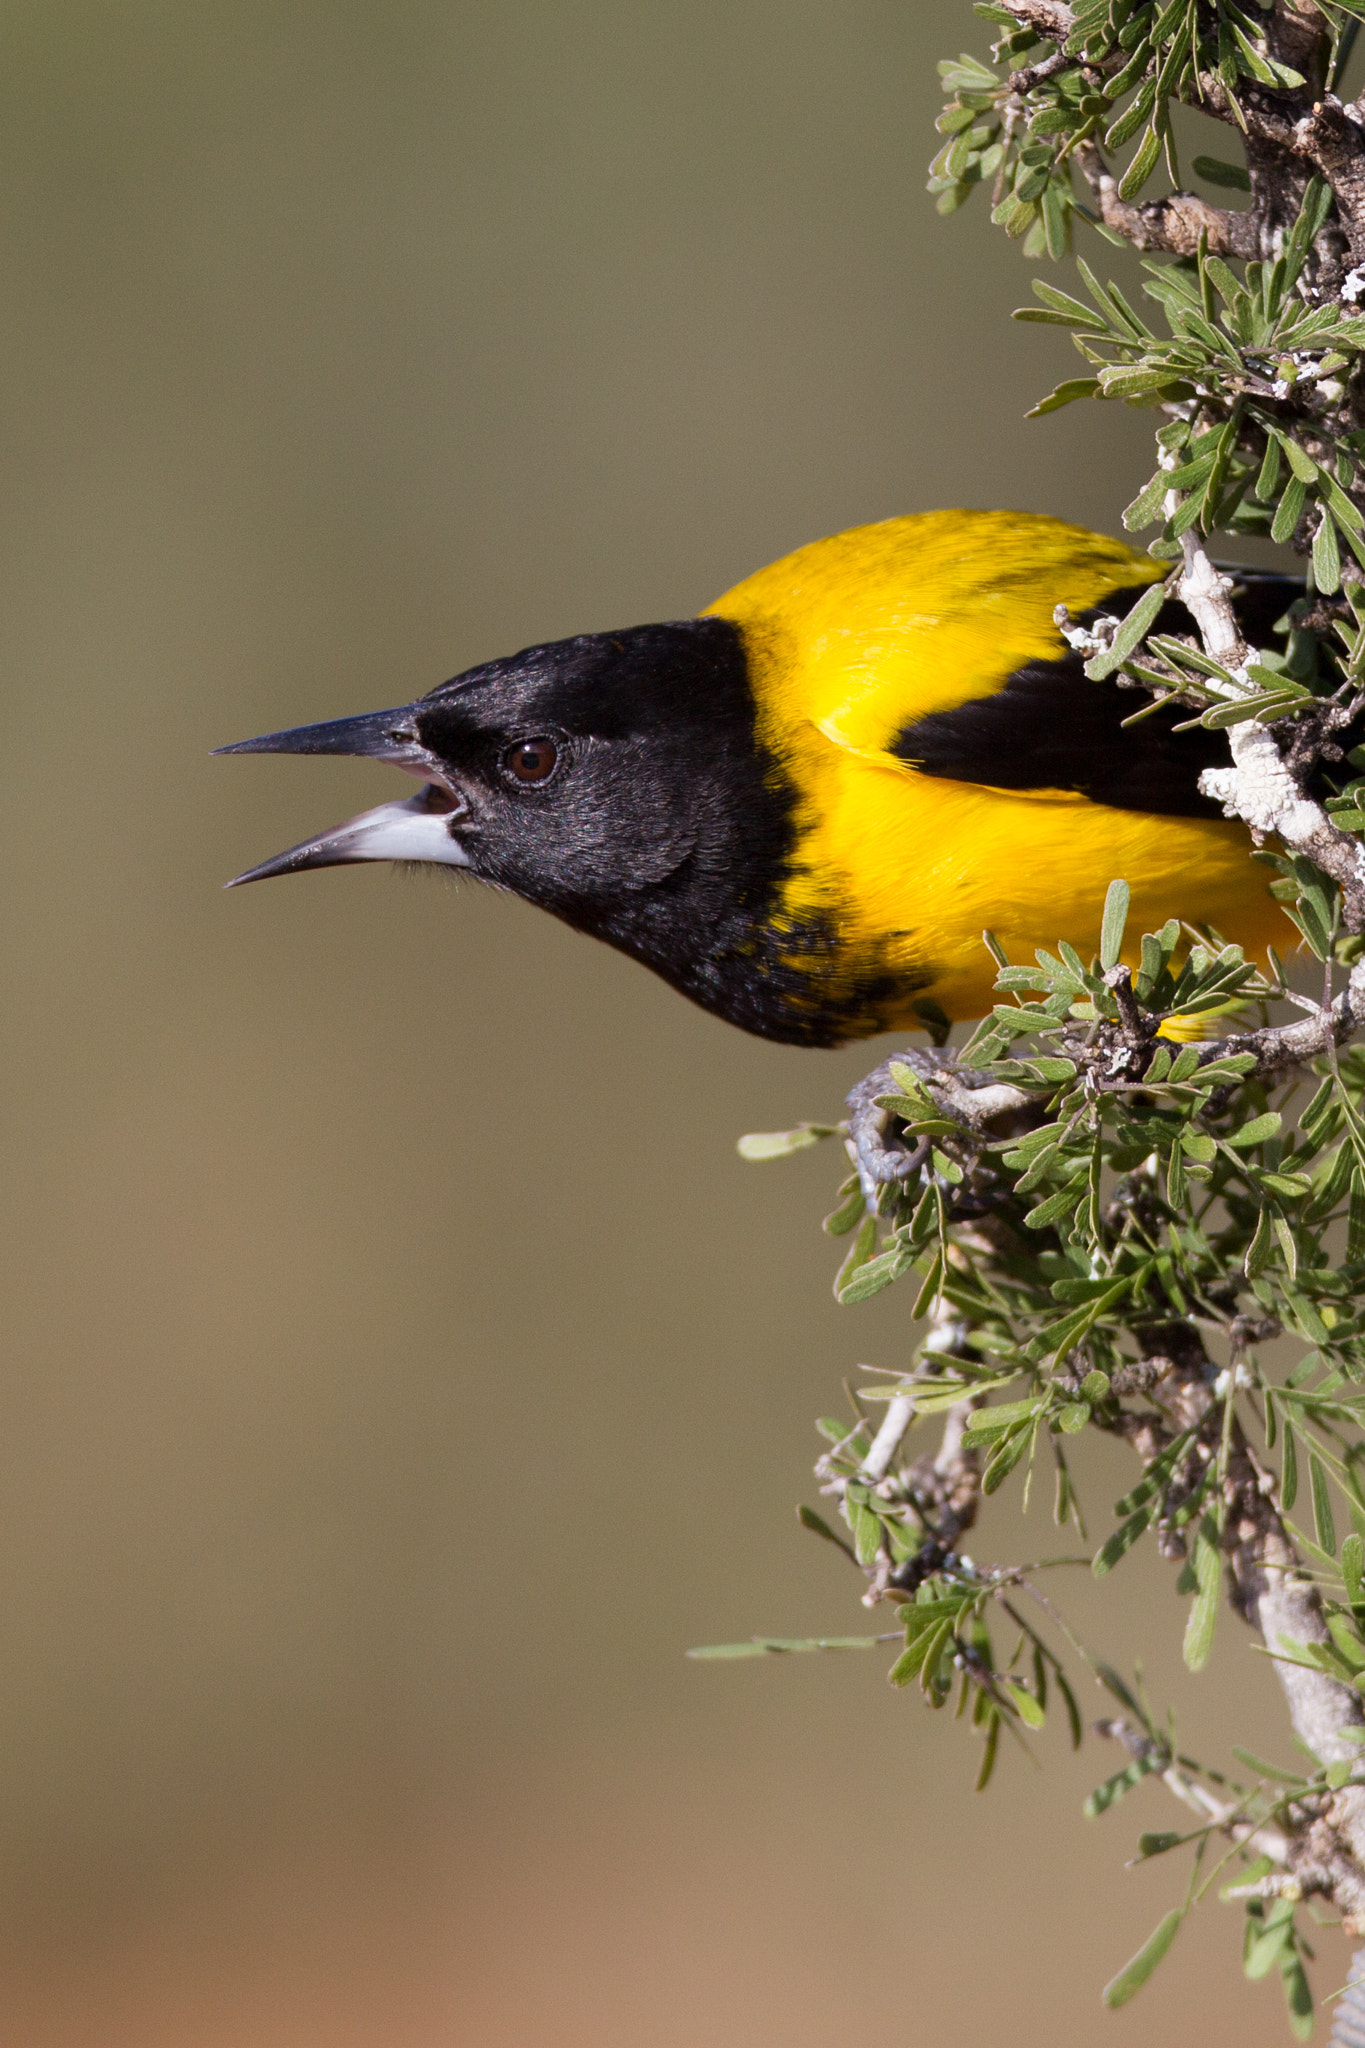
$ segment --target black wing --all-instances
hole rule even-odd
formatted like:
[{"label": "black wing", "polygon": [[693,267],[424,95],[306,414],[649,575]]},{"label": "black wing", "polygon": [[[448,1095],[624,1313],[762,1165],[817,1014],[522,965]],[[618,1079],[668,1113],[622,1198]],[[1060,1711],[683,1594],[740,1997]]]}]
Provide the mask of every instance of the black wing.
[{"label": "black wing", "polygon": [[[906,727],[887,750],[923,773],[1007,789],[1057,789],[1080,793],[1100,804],[1168,816],[1222,816],[1221,807],[1199,794],[1198,779],[1202,769],[1228,764],[1224,735],[1197,727],[1178,733],[1173,727],[1191,717],[1188,707],[1162,708],[1126,730],[1122,722],[1142,708],[1142,695],[1111,681],[1087,681],[1081,656],[1070,649],[1055,660],[1031,662],[1014,672],[995,694],[925,716]],[[1237,568],[1237,610],[1250,640],[1262,644],[1304,586],[1291,577]],[[1193,623],[1183,606],[1173,601],[1158,616],[1156,631],[1189,634]],[[1142,594],[1141,588],[1116,592],[1080,620],[1087,623],[1100,610],[1122,616]]]}]

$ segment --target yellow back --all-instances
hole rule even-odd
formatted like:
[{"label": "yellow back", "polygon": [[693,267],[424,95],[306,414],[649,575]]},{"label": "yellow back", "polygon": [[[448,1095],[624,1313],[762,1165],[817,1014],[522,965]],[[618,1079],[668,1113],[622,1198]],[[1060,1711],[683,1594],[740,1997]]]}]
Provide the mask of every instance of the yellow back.
[{"label": "yellow back", "polygon": [[1010,672],[1032,659],[1054,659],[1062,651],[1052,613],[1059,602],[1079,613],[1115,590],[1159,579],[1162,567],[1115,541],[1040,515],[1004,512],[942,511],[890,519],[811,543],[745,579],[707,609],[740,625],[750,650],[763,739],[782,758],[809,750],[814,732],[859,752],[878,752],[912,719],[994,692]]}]

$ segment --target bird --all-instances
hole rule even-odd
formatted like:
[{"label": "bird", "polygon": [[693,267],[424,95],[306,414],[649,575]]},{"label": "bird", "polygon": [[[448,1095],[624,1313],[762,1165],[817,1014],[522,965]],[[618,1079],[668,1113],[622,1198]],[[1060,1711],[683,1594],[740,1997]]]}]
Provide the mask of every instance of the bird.
[{"label": "bird", "polygon": [[[1246,829],[1199,790],[1200,772],[1227,761],[1226,738],[1164,705],[1125,726],[1145,701],[1112,680],[1093,682],[1056,620],[1122,616],[1166,568],[1116,540],[1037,513],[955,510],[907,514],[819,539],[750,575],[694,617],[566,638],[472,667],[404,706],[270,733],[217,751],[365,756],[420,778],[419,794],[386,802],[243,873],[227,886],[328,866],[377,861],[443,866],[512,892],[638,960],[712,1014],[771,1041],[825,1048],[893,1031],[943,1028],[990,1011],[997,968],[983,931],[1014,960],[1061,939],[1094,954],[1107,884],[1121,877],[1131,890],[1127,932],[1138,936],[1177,916],[1259,955],[1287,928]],[[1236,592],[1243,613],[1265,628],[1302,589],[1289,578],[1253,571]],[[1162,628],[1192,630],[1174,599],[1163,608]]]}]

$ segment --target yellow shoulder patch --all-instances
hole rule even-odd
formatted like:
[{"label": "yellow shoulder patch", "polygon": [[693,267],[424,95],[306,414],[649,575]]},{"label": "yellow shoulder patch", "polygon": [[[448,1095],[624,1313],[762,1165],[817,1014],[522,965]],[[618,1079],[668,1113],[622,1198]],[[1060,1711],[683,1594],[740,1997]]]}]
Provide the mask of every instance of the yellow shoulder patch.
[{"label": "yellow shoulder patch", "polygon": [[1163,568],[1113,540],[1040,515],[959,510],[906,516],[848,531],[807,545],[743,581],[706,609],[739,625],[745,637],[763,740],[782,758],[807,756],[816,732],[841,748],[902,768],[882,751],[911,720],[991,693],[1028,660],[1057,658],[1060,640],[1051,614],[1059,601],[1079,613],[1118,588],[1155,581]]}]

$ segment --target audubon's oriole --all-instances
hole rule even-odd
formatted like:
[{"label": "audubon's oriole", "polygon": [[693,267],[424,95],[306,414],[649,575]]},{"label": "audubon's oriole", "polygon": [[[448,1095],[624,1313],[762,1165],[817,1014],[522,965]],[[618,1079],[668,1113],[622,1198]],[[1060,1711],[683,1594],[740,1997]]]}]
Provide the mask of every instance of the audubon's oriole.
[{"label": "audubon's oriole", "polygon": [[[1120,876],[1132,887],[1131,934],[1180,914],[1258,953],[1285,927],[1244,829],[1199,792],[1199,771],[1226,760],[1226,740],[1164,708],[1123,730],[1142,700],[1111,682],[1091,682],[1053,618],[1060,603],[1081,623],[1100,610],[1120,614],[1163,569],[1119,543],[1040,515],[950,511],[892,519],[812,543],[743,581],[696,618],[570,638],[472,668],[405,707],[266,735],[222,751],[356,754],[391,763],[423,780],[419,795],[382,805],[245,873],[238,881],[372,859],[442,864],[508,889],[637,958],[711,1012],[772,1039],[819,1047],[989,1009],[995,968],[981,938],[988,925],[1015,958],[1063,937],[1092,952],[1106,884]],[[1267,629],[1297,590],[1286,578],[1257,577],[1240,594],[1253,628]]]}]

